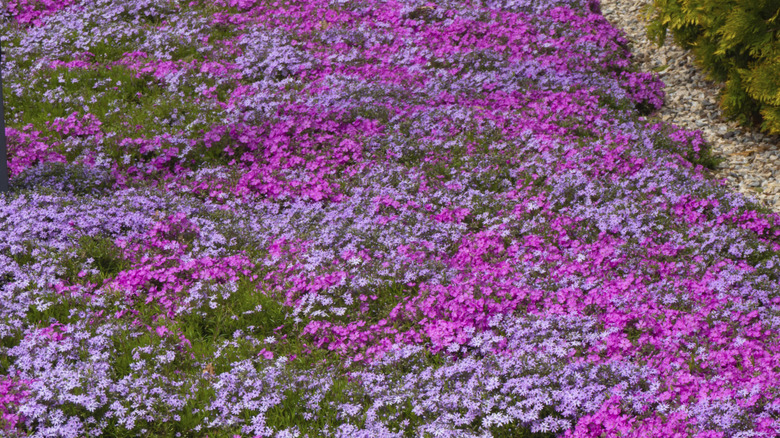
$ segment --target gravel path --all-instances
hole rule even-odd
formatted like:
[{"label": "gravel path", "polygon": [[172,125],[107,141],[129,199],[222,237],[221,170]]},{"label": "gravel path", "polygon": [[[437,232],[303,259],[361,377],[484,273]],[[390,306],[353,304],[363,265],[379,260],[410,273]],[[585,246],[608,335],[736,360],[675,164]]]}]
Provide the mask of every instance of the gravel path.
[{"label": "gravel path", "polygon": [[665,84],[666,97],[664,106],[655,116],[684,128],[702,131],[704,137],[712,146],[714,154],[725,159],[714,173],[717,179],[726,178],[728,187],[754,198],[761,204],[780,213],[780,136],[764,136],[756,129],[746,129],[724,118],[718,105],[718,84],[706,79],[701,69],[694,65],[694,55],[675,44],[669,34],[664,45],[659,48],[647,38],[645,27],[652,0],[601,0],[601,9],[604,16],[615,26],[622,29],[631,43],[635,61],[642,71],[658,71]]}]

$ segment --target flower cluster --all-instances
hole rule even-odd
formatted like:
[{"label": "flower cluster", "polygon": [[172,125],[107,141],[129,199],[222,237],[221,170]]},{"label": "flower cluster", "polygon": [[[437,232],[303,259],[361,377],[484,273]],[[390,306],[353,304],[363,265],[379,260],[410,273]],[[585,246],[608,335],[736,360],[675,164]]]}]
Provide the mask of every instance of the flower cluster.
[{"label": "flower cluster", "polygon": [[46,16],[51,14],[74,3],[74,0],[10,0],[4,4],[4,10],[0,10],[2,12],[9,15],[20,24],[27,25],[31,24],[37,26],[42,26]]},{"label": "flower cluster", "polygon": [[656,76],[633,72],[625,38],[599,12],[598,2],[571,0],[364,0],[47,0],[6,2],[0,12],[3,39],[11,191],[0,196],[0,429],[8,436],[63,437],[106,436],[301,436],[368,437],[435,436],[688,437],[777,436],[780,432],[780,274],[780,218],[710,177],[712,157],[701,134],[656,121],[652,114],[663,102],[663,85]]}]

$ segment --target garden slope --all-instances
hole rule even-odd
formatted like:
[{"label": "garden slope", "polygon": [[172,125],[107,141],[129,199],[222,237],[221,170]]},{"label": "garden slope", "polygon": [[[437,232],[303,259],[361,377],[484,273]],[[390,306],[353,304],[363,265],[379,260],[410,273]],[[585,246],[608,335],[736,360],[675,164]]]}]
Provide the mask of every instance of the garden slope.
[{"label": "garden slope", "polygon": [[701,164],[712,165],[700,134],[648,122],[641,116],[661,106],[663,85],[651,75],[632,72],[625,40],[597,11],[597,4],[559,1],[305,2],[124,0],[7,2],[2,21],[12,193],[0,195],[0,409],[5,434],[47,437],[116,436],[431,436],[706,437],[778,435],[779,219],[705,177]]}]

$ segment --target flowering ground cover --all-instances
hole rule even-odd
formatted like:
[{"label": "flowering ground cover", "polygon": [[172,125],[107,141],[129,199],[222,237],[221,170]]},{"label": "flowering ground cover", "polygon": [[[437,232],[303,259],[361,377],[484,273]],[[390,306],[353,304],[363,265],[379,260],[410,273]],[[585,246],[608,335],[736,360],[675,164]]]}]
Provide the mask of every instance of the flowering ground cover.
[{"label": "flowering ground cover", "polygon": [[662,104],[664,86],[656,77],[632,71],[628,43],[598,12],[598,3],[563,0],[326,1],[218,0],[10,0],[0,11],[12,192],[0,195],[0,424],[3,436],[68,437],[296,437],[771,437],[780,433],[780,313],[780,218],[712,179],[707,170],[715,162],[700,134],[659,123],[650,114]]}]

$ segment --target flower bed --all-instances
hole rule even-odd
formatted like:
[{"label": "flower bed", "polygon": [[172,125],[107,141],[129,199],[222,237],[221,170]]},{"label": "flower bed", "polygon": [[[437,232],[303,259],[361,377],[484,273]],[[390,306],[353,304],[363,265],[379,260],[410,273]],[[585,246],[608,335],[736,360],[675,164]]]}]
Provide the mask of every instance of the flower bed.
[{"label": "flower bed", "polygon": [[646,118],[663,103],[662,82],[631,70],[626,41],[598,12],[598,3],[559,1],[414,1],[98,0],[12,3],[0,12],[4,52],[11,193],[0,195],[0,423],[6,436],[234,436],[691,437],[774,436],[778,435],[779,218],[710,179],[705,167],[714,161],[700,135]]}]

